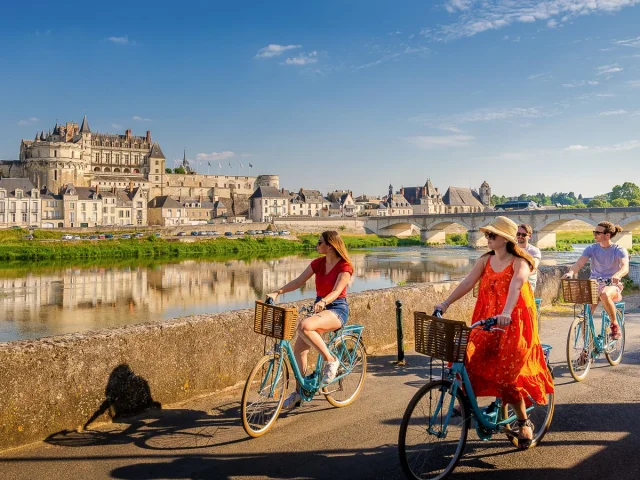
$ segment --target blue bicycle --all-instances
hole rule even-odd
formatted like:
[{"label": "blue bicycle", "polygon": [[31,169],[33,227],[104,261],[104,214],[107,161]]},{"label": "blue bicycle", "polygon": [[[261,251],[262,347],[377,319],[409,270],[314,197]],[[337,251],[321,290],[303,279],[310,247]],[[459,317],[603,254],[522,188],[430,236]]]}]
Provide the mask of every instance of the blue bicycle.
[{"label": "blue bicycle", "polygon": [[[452,473],[463,454],[469,430],[474,422],[478,437],[482,440],[490,440],[494,434],[505,433],[514,445],[518,445],[516,424],[517,419],[513,411],[498,398],[485,407],[479,406],[467,373],[464,363],[469,337],[475,328],[490,330],[501,330],[494,327],[498,321],[494,318],[478,321],[469,327],[463,322],[444,319],[417,311],[415,318],[416,351],[443,361],[453,362],[451,368],[443,368],[442,378],[433,380],[421,388],[410,401],[404,414],[399,433],[399,451],[401,466],[408,479],[442,479]],[[550,426],[554,412],[555,398],[554,393],[548,393],[546,405],[537,405],[532,399],[528,399],[526,412],[534,425],[533,438],[530,449],[540,443]],[[546,358],[551,347],[543,346]]]},{"label": "blue bicycle", "polygon": [[[259,332],[276,338],[271,349],[260,359],[249,375],[243,391],[241,403],[243,427],[247,434],[255,438],[267,433],[279,416],[288,388],[291,369],[300,388],[299,392],[303,402],[310,402],[318,392],[322,393],[330,404],[336,407],[344,407],[353,403],[362,390],[367,370],[367,354],[362,338],[363,325],[346,325],[340,329],[325,335],[325,341],[329,350],[340,362],[336,377],[329,385],[321,383],[324,358],[319,354],[314,371],[304,377],[298,367],[290,341],[293,337],[296,325],[297,315],[293,316],[291,323],[283,327],[278,322],[285,317],[278,312],[296,313],[294,309],[285,309],[256,302],[256,319],[260,308],[260,318],[272,333]],[[309,315],[313,314],[313,306],[299,308],[298,313]]]},{"label": "blue bicycle", "polygon": [[592,307],[599,303],[598,284],[611,285],[611,279],[600,278],[590,280],[562,279],[563,298],[569,303],[582,304],[583,309],[580,313],[574,312],[574,319],[569,330],[566,350],[568,367],[571,375],[576,381],[582,381],[587,377],[592,363],[603,353],[610,365],[615,366],[621,362],[624,351],[625,341],[625,328],[624,324],[625,302],[615,302],[617,322],[620,328],[621,336],[618,340],[610,337],[610,318],[606,311],[602,309],[600,332],[596,333]]}]

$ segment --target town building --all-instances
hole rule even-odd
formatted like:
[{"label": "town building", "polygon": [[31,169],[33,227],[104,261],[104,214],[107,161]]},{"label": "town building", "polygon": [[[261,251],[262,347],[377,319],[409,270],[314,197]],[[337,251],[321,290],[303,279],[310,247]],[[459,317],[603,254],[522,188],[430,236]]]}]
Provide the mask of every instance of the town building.
[{"label": "town building", "polygon": [[410,215],[414,214],[412,206],[402,194],[398,193],[394,194],[392,185],[389,185],[389,194],[379,203],[376,215],[379,216],[389,216]]},{"label": "town building", "polygon": [[446,206],[440,193],[437,188],[434,187],[430,179],[427,179],[425,185],[420,187],[403,187],[400,189],[400,193],[413,207],[413,214],[439,214],[446,213]]},{"label": "town building", "polygon": [[319,190],[306,190],[301,188],[297,193],[294,192],[290,193],[283,190],[283,193],[290,195],[288,215],[291,216],[301,216],[314,217],[321,216],[323,208],[323,204],[324,198]]},{"label": "town building", "polygon": [[0,227],[22,226],[20,227],[40,226],[42,209],[41,204],[40,192],[28,179],[22,178],[2,178],[0,181]]},{"label": "town building", "polygon": [[249,198],[249,217],[255,222],[269,222],[274,218],[288,216],[289,208],[288,204],[290,199],[289,195],[285,194],[277,188],[272,186],[259,186],[253,194]]},{"label": "town building", "polygon": [[328,202],[330,202],[329,207],[329,216],[341,216],[354,217],[357,213],[357,207],[351,191],[341,190],[337,190],[328,194],[327,197]]},{"label": "town building", "polygon": [[171,197],[166,195],[154,197],[147,205],[148,223],[152,226],[171,226],[188,225],[189,221],[186,210],[186,207]]},{"label": "town building", "polygon": [[449,187],[445,194],[441,195],[438,189],[434,187],[430,179],[428,179],[423,187],[404,187],[400,189],[400,194],[402,194],[413,207],[413,214],[431,214],[460,213],[481,212],[490,207],[491,203],[491,188],[485,180],[480,187],[479,192],[475,189],[456,187]]}]

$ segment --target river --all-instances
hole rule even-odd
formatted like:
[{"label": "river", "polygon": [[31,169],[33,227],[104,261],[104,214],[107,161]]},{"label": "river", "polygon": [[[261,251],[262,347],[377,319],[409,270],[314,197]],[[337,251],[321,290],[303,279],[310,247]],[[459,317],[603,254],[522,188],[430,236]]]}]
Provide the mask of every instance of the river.
[{"label": "river", "polygon": [[[129,261],[99,265],[38,265],[33,263],[0,266],[0,342],[19,340],[169,319],[186,315],[218,312],[252,307],[255,300],[280,287],[300,274],[310,262],[310,256],[287,256],[268,260],[183,260],[175,262],[157,263]],[[383,248],[351,253],[356,275],[349,290],[353,292],[382,288],[408,283],[441,281],[463,277],[470,269],[474,261],[483,252],[464,248],[399,247]],[[584,246],[576,246],[577,251],[544,254],[543,264],[567,263],[575,260]],[[285,294],[281,301],[292,301],[315,296],[313,278],[302,291]]]}]

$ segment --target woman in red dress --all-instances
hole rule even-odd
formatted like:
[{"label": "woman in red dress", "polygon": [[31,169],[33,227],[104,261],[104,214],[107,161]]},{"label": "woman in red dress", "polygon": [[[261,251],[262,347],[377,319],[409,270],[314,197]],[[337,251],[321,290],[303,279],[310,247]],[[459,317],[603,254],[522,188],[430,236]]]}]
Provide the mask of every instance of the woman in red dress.
[{"label": "woman in red dress", "polygon": [[529,448],[533,435],[533,423],[527,418],[525,400],[530,397],[538,404],[546,404],[546,394],[554,391],[552,378],[547,368],[537,329],[535,301],[532,289],[527,279],[534,267],[533,259],[524,251],[518,247],[516,238],[517,224],[505,217],[497,217],[493,223],[482,228],[491,251],[479,258],[472,270],[447,299],[435,307],[444,313],[450,305],[470,291],[479,280],[480,286],[472,322],[497,316],[499,326],[506,332],[488,332],[477,329],[470,337],[465,365],[476,396],[498,396],[511,405],[518,419],[518,446],[522,449]]},{"label": "woman in red dress", "polygon": [[[314,307],[315,314],[304,319],[298,326],[297,339],[294,348],[294,354],[301,373],[305,375],[307,367],[307,357],[311,346],[315,347],[325,359],[322,383],[329,384],[335,379],[339,364],[338,359],[334,357],[328,349],[321,334],[339,329],[346,324],[349,311],[346,299],[347,291],[347,286],[350,282],[353,271],[353,267],[348,255],[345,244],[337,232],[333,231],[326,231],[321,234],[317,244],[317,252],[325,256],[314,259],[299,277],[274,292],[266,295],[276,301],[280,294],[300,289],[315,273],[316,296]],[[297,389],[284,402],[283,408],[288,409],[300,405],[301,399]]]}]

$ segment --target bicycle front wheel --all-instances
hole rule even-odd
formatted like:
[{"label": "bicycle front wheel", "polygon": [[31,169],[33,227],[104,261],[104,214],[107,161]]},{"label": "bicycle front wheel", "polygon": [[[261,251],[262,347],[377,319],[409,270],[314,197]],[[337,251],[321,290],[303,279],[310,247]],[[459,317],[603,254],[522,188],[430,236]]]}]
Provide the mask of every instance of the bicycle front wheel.
[{"label": "bicycle front wheel", "polygon": [[346,337],[338,337],[331,347],[331,350],[337,355],[344,366],[340,366],[337,373],[338,377],[348,371],[348,373],[336,382],[329,385],[323,390],[324,396],[330,404],[336,407],[344,407],[353,403],[360,393],[364,384],[367,368],[367,357],[366,350],[362,342],[354,337],[348,336]]},{"label": "bicycle front wheel", "polygon": [[[546,405],[538,405],[528,413],[528,417],[534,423],[533,439],[530,448],[534,447],[540,443],[550,427],[555,409],[555,393],[548,393],[546,397],[547,402]],[[501,411],[502,419],[506,419],[515,414],[510,406],[504,404]],[[518,439],[510,435],[508,437],[514,446],[518,446]],[[516,430],[516,420],[507,426],[512,430]],[[552,369],[548,367],[550,373],[553,379]]]},{"label": "bicycle front wheel", "polygon": [[606,333],[606,343],[604,351],[606,358],[610,365],[615,366],[621,362],[624,351],[625,341],[625,328],[622,314],[620,310],[616,310],[616,315],[621,334],[621,337],[617,340],[611,339],[610,334]]},{"label": "bicycle front wheel", "polygon": [[593,341],[587,318],[576,317],[573,321],[568,334],[566,350],[568,367],[571,375],[576,381],[581,381],[585,379],[590,369],[592,359]]},{"label": "bicycle front wheel", "polygon": [[243,427],[247,434],[254,438],[264,435],[274,424],[281,410],[288,385],[289,376],[288,363],[282,359],[267,355],[260,359],[249,375],[242,394],[241,409]]},{"label": "bicycle front wheel", "polygon": [[[400,461],[403,471],[408,478],[425,480],[426,479],[436,480],[445,478],[454,470],[462,455],[466,442],[471,419],[470,408],[459,389],[454,398],[451,394],[451,382],[446,380],[437,380],[429,383],[421,388],[411,400],[403,416],[398,440]],[[451,418],[446,426],[444,423],[452,402],[454,411],[460,412]]]}]

